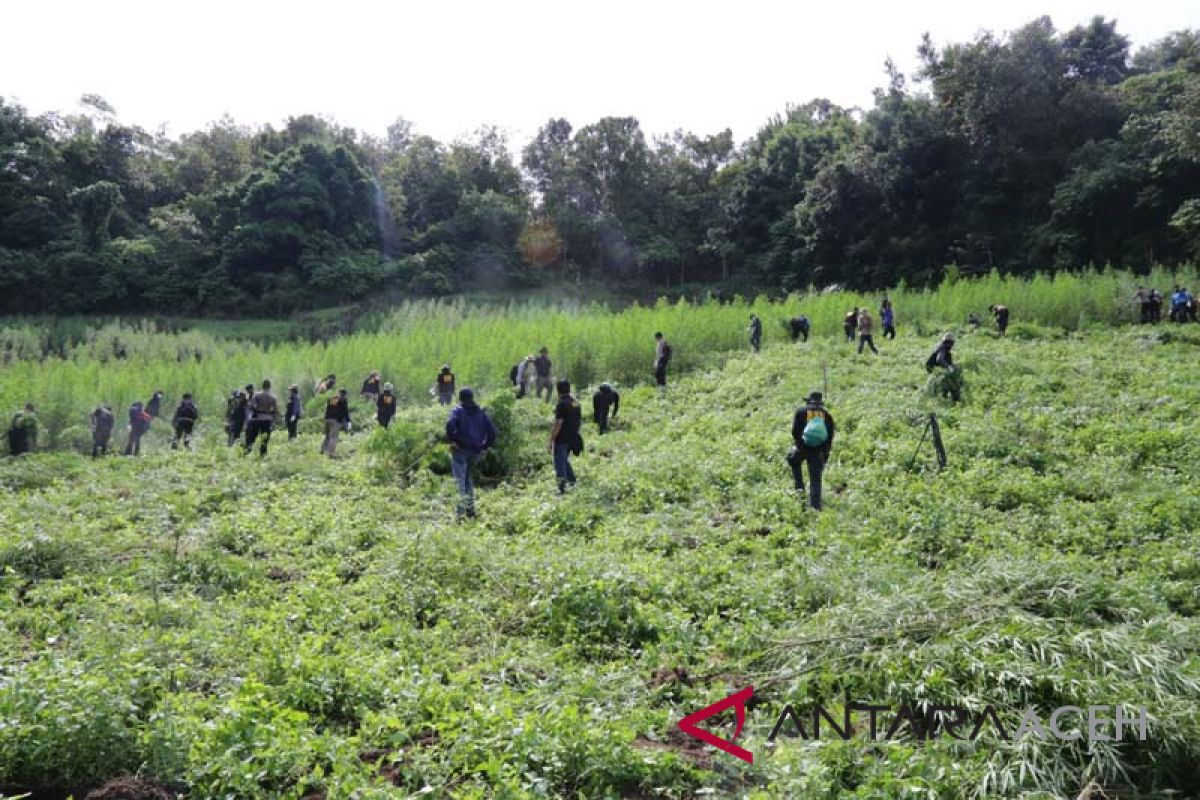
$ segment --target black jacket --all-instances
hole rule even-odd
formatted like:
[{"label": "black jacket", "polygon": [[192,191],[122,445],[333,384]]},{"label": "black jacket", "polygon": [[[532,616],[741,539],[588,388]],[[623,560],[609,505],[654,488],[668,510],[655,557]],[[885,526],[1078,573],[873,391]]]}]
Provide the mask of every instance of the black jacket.
[{"label": "black jacket", "polygon": [[823,415],[828,435],[825,443],[818,448],[822,450],[827,457],[830,452],[835,436],[835,423],[833,417],[823,405],[815,405],[809,404],[798,409],[795,414],[792,429],[792,435],[795,445],[802,449],[812,449],[803,442],[803,431],[809,419],[809,412],[818,412]]},{"label": "black jacket", "polygon": [[335,420],[344,424],[350,421],[350,414],[349,405],[347,400],[338,395],[332,398],[328,401],[324,417],[327,420]]},{"label": "black jacket", "polygon": [[593,394],[593,405],[594,417],[597,422],[603,417],[607,415],[611,407],[611,414],[614,418],[619,410],[619,406],[620,398],[619,393],[612,389],[606,389],[602,388]]}]

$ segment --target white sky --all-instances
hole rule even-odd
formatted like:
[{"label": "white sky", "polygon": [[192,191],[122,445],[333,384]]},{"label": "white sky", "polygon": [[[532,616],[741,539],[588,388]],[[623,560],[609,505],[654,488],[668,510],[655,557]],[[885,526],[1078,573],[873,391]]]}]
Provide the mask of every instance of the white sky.
[{"label": "white sky", "polygon": [[586,0],[412,0],[327,2],[260,0],[185,2],[178,0],[17,0],[5,3],[0,64],[0,94],[36,112],[74,109],[81,94],[98,93],[116,108],[120,119],[153,130],[165,123],[172,136],[199,128],[227,113],[243,124],[280,123],[290,115],[317,113],[377,136],[399,115],[413,121],[418,131],[447,141],[489,122],[505,128],[518,147],[549,117],[565,116],[577,127],[607,115],[636,115],[648,135],[682,129],[708,134],[730,126],[740,142],[785,105],[825,96],[842,105],[870,107],[872,89],[883,82],[883,60],[889,54],[907,74],[915,70],[917,43],[927,29],[938,44],[967,40],[980,30],[1007,31],[1047,13],[1061,31],[1099,14],[1119,20],[1118,28],[1138,47],[1179,28],[1200,26],[1200,2],[1189,0],[1010,0],[997,3],[918,0],[801,3],[794,0]]}]

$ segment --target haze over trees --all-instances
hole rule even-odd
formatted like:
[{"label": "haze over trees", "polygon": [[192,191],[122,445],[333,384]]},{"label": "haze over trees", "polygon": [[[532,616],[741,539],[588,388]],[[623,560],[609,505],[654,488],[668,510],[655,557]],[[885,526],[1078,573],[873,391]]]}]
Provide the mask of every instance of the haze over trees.
[{"label": "haze over trees", "polygon": [[103,98],[84,96],[79,113],[35,116],[0,97],[0,312],[140,312],[277,314],[371,297],[446,294],[465,290],[511,288],[565,278],[660,287],[723,280],[735,286],[797,287],[838,283],[857,288],[935,281],[951,263],[967,271],[995,268],[1014,273],[1109,264],[1139,268],[1188,262],[1200,256],[1200,30],[1179,31],[1135,53],[1114,22],[1099,17],[1062,33],[1045,16],[1005,36],[989,34],[939,49],[927,38],[920,45],[921,70],[909,79],[891,64],[871,110],[846,109],[822,99],[787,108],[741,145],[727,131],[648,138],[636,119],[608,117],[577,127],[565,119],[550,119],[517,155],[495,127],[453,143],[435,141],[401,118],[379,139],[316,116],[293,117],[281,129],[244,127],[227,118],[175,139],[121,123]]}]

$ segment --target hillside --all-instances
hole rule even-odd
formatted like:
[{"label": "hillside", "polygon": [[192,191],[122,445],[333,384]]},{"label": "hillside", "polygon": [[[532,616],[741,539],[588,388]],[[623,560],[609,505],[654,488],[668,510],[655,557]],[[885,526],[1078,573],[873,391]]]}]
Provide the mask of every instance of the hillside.
[{"label": "hillside", "polygon": [[[650,386],[623,387],[620,425],[603,438],[589,424],[577,491],[559,499],[544,446],[550,410],[530,399],[512,408],[515,476],[480,493],[478,522],[454,523],[452,479],[421,470],[404,480],[367,456],[366,434],[349,436],[335,461],[319,458],[315,418],[295,443],[277,435],[265,462],[222,447],[216,421],[202,422],[198,452],[171,453],[158,430],[140,460],[43,453],[0,465],[0,793],[36,789],[40,798],[82,791],[133,771],[194,797],[693,797],[1076,797],[1093,780],[1110,797],[1159,797],[1200,787],[1200,669],[1197,405],[1200,387],[1179,373],[1200,351],[1196,329],[1095,329],[1069,335],[1027,324],[1006,341],[986,332],[964,334],[956,350],[968,383],[965,403],[954,407],[924,392],[930,336],[878,341],[882,356],[859,355],[832,337],[794,346],[774,339],[762,353],[698,363],[661,398]],[[1147,742],[972,742],[765,741],[785,703],[801,709],[840,701],[992,705],[1012,730],[1025,707],[1146,705],[1152,719]],[[794,407],[823,380],[839,434],[826,477],[827,508],[817,516],[796,502],[784,459]],[[678,719],[749,684],[756,692],[740,744],[756,754],[751,766],[680,735]],[[936,472],[928,442],[910,466],[928,412],[939,416],[951,464]],[[440,408],[404,409],[402,421],[433,432],[444,422]]]}]

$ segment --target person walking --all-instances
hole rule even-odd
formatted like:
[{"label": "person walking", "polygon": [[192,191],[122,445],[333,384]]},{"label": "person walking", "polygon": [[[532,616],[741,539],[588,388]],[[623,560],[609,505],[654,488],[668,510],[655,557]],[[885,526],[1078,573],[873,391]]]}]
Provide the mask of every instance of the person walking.
[{"label": "person walking", "polygon": [[545,392],[545,402],[550,402],[553,395],[552,374],[552,363],[548,355],[547,347],[542,347],[534,361],[535,379],[535,395],[537,399],[541,400],[543,388]]},{"label": "person walking", "polygon": [[374,403],[379,395],[381,390],[381,377],[377,371],[371,371],[363,383],[361,389],[361,395],[362,399],[368,402]]},{"label": "person walking", "polygon": [[249,397],[243,390],[234,390],[227,404],[225,429],[228,437],[227,446],[232,447],[240,438],[245,427],[248,413]]},{"label": "person walking", "polygon": [[271,381],[263,380],[260,391],[256,392],[251,398],[249,404],[249,410],[250,418],[247,426],[244,452],[248,454],[253,447],[256,441],[260,441],[259,453],[260,458],[266,456],[274,424],[278,417],[278,405],[276,397],[271,391]]},{"label": "person walking", "polygon": [[144,405],[139,401],[135,401],[131,406],[128,413],[129,423],[127,442],[123,452],[127,456],[140,456],[140,442],[142,438],[149,429],[153,418],[145,409]]},{"label": "person walking", "polygon": [[548,452],[552,453],[559,494],[565,494],[568,487],[575,487],[576,477],[570,462],[571,453],[578,455],[582,452],[581,424],[582,418],[581,406],[572,395],[570,382],[561,379],[556,385],[559,401],[555,409],[555,420],[548,444]]},{"label": "person walking", "polygon": [[1002,337],[1006,335],[1006,331],[1008,326],[1010,313],[1008,308],[1003,305],[991,305],[988,310],[995,317],[999,333]]},{"label": "person walking", "polygon": [[96,458],[102,455],[107,455],[108,449],[115,423],[115,417],[110,406],[106,405],[98,405],[90,416],[90,425],[93,436],[92,458]]},{"label": "person walking", "polygon": [[456,379],[454,374],[451,370],[450,364],[447,363],[442,366],[441,370],[437,376],[435,383],[437,398],[440,405],[452,405],[456,386]]},{"label": "person walking", "polygon": [[792,340],[796,341],[802,337],[804,342],[807,342],[811,324],[809,318],[805,315],[799,315],[789,320],[789,326]]},{"label": "person walking", "polygon": [[175,410],[172,419],[172,424],[174,435],[171,446],[173,450],[177,449],[182,438],[185,449],[191,449],[191,438],[194,431],[194,427],[200,416],[199,412],[190,393],[184,393],[180,403]]},{"label": "person walking", "polygon": [[376,405],[377,413],[376,417],[379,425],[386,429],[389,427],[396,413],[396,399],[393,384],[386,383],[376,401]]},{"label": "person walking", "polygon": [[285,421],[287,428],[289,441],[294,440],[297,436],[298,423],[303,415],[303,406],[299,392],[299,386],[294,384],[289,387],[289,395],[285,411]]},{"label": "person walking", "polygon": [[762,323],[760,319],[757,315],[752,313],[750,316],[750,321],[748,329],[749,339],[752,350],[756,353],[760,351],[763,329]]},{"label": "person walking", "polygon": [[835,432],[835,424],[832,416],[824,406],[822,393],[813,391],[805,400],[805,405],[798,409],[794,416],[792,427],[793,446],[790,450],[787,459],[792,471],[796,491],[803,498],[805,491],[802,468],[807,465],[809,476],[808,501],[813,510],[821,510],[822,478],[824,469],[830,454]]},{"label": "person walking", "polygon": [[328,400],[324,418],[324,437],[321,447],[321,453],[330,457],[334,457],[340,433],[344,428],[348,430],[351,425],[350,411],[346,389],[339,389],[337,395]]},{"label": "person walking", "polygon": [[656,343],[654,366],[654,376],[656,384],[660,393],[664,393],[667,385],[667,371],[672,355],[672,349],[662,332],[656,332],[654,336]]},{"label": "person walking", "polygon": [[161,415],[161,406],[165,393],[161,390],[156,390],[153,394],[150,400],[146,403],[145,408],[146,413],[153,419],[158,419]]},{"label": "person walking", "polygon": [[894,339],[896,335],[895,324],[895,317],[893,305],[889,298],[885,297],[882,302],[880,313],[881,313],[881,323],[883,327],[883,332],[884,338],[890,339]]},{"label": "person walking", "polygon": [[856,306],[851,312],[847,313],[843,320],[843,329],[847,342],[853,343],[855,337],[855,333],[858,321],[859,310]]},{"label": "person walking", "polygon": [[600,434],[608,433],[611,410],[611,417],[614,421],[619,411],[620,395],[609,383],[603,383],[593,395],[593,403],[594,419],[599,429]]},{"label": "person walking", "polygon": [[473,391],[469,388],[463,388],[459,393],[459,405],[452,410],[446,424],[446,434],[451,450],[451,470],[456,482],[459,496],[456,511],[458,519],[476,516],[473,485],[471,471],[479,459],[498,440],[498,433],[492,421],[485,411],[476,404]]},{"label": "person walking", "polygon": [[878,355],[879,351],[876,348],[873,342],[873,320],[867,308],[860,309],[857,325],[859,336],[858,354],[862,354],[864,346],[868,346],[874,354]]}]

